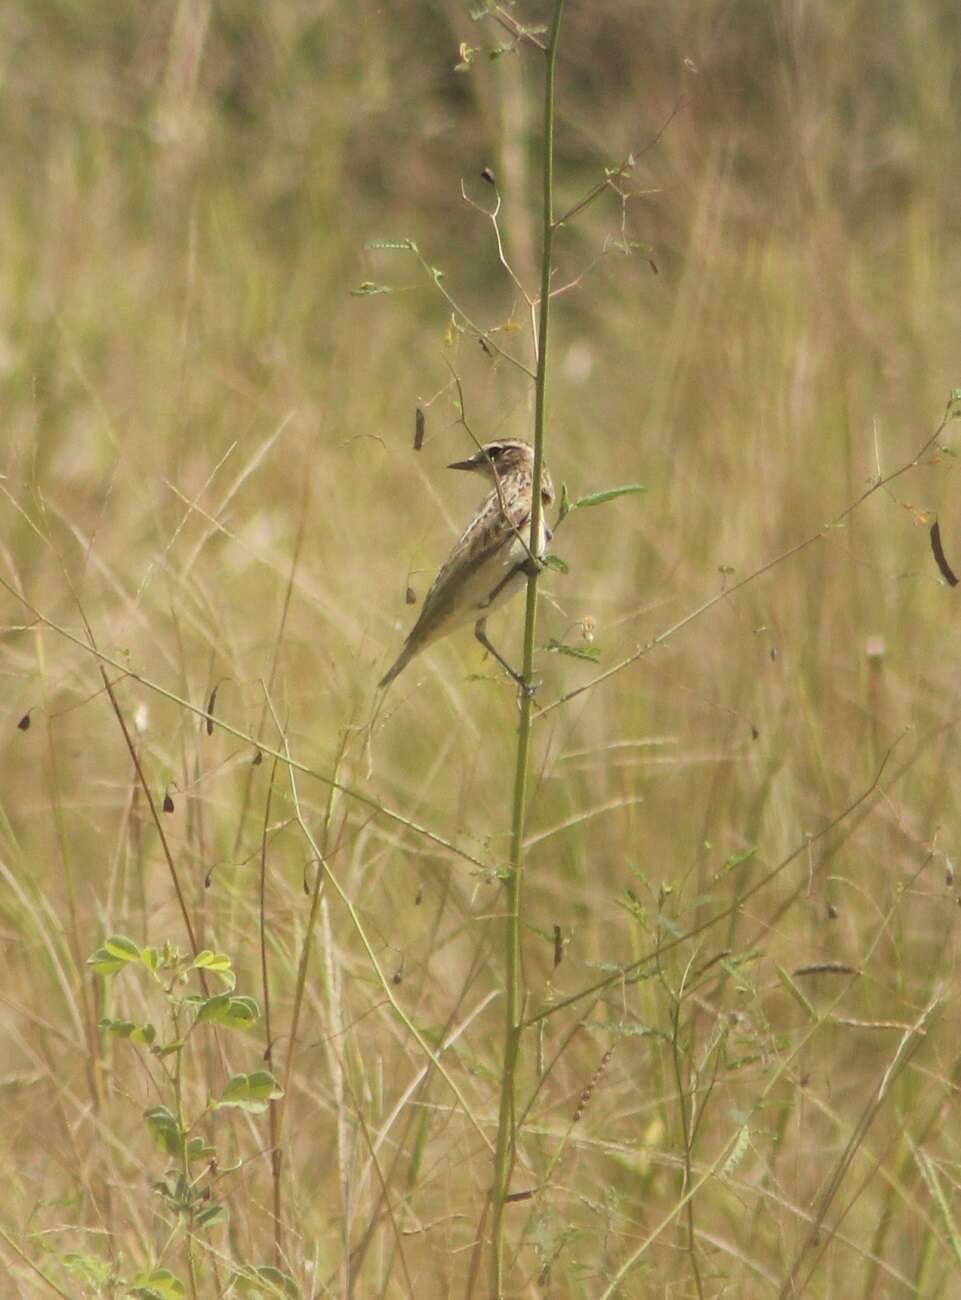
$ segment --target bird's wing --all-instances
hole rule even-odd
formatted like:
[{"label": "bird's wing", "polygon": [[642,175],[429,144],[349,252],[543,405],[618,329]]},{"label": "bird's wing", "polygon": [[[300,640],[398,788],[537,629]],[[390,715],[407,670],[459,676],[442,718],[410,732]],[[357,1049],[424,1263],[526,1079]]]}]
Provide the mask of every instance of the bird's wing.
[{"label": "bird's wing", "polygon": [[495,491],[484,503],[477,515],[451,551],[426,596],[418,618],[408,638],[409,643],[416,644],[425,634],[429,636],[434,627],[440,627],[456,609],[474,574],[503,551],[505,563],[518,531],[527,523],[527,512],[522,508],[504,509]]}]

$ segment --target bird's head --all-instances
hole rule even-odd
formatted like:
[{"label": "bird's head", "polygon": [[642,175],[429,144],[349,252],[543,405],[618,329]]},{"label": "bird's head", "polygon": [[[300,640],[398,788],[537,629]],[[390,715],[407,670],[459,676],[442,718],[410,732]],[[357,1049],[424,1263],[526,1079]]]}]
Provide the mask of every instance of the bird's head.
[{"label": "bird's head", "polygon": [[[492,482],[498,481],[502,483],[516,475],[532,476],[534,450],[527,442],[517,439],[502,439],[485,444],[471,458],[451,463],[448,468],[480,473]],[[553,483],[546,467],[542,465],[541,495],[545,505],[554,501]]]}]

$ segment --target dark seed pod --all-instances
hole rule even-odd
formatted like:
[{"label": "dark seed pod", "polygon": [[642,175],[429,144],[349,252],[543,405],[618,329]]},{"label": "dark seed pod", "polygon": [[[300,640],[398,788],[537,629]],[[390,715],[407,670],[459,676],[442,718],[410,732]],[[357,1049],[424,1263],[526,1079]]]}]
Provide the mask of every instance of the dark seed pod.
[{"label": "dark seed pod", "polygon": [[214,726],[214,710],[220,682],[212,688],[207,705],[205,724],[207,736],[212,735]]},{"label": "dark seed pod", "polygon": [[930,540],[932,552],[937,565],[946,582],[952,587],[957,585],[959,580],[950,567],[944,553],[941,539],[939,523],[936,519],[930,530]]}]

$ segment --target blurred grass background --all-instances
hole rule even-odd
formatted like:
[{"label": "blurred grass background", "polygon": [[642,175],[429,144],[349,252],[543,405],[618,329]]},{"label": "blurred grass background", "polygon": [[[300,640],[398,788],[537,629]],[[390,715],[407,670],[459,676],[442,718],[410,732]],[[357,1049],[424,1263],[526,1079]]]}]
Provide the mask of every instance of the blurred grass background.
[{"label": "blurred grass background", "polygon": [[[531,53],[486,57],[506,35],[453,0],[395,10],[377,3],[35,0],[1,9],[0,359],[4,574],[44,614],[82,636],[74,588],[102,651],[202,709],[218,681],[217,715],[275,747],[264,683],[299,760],[327,774],[348,737],[341,778],[495,866],[505,857],[516,712],[512,692],[466,633],[429,651],[391,689],[368,759],[355,733],[412,617],[404,590],[421,595],[475,504],[474,488],[442,468],[466,447],[448,383],[456,365],[477,435],[528,434],[532,397],[523,376],[450,327],[448,308],[409,254],[365,249],[366,240],[413,238],[470,315],[522,353],[525,319],[484,219],[460,194],[489,205],[482,167],[498,175],[508,255],[531,286],[537,259],[539,68]],[[524,1080],[532,1102],[516,1184],[543,1190],[511,1208],[515,1295],[595,1296],[673,1209],[618,1294],[954,1296],[959,1288],[957,1092],[957,596],[938,579],[925,526],[939,516],[948,557],[961,558],[952,425],[945,450],[868,501],[838,530],[714,608],[646,658],[537,724],[525,958],[532,1014],[717,913],[867,790],[897,737],[879,791],[739,909],[632,981],[564,1009],[529,1033]],[[591,619],[603,669],[819,526],[925,443],[961,376],[961,200],[955,180],[961,17],[952,3],[572,3],[561,45],[557,193],[561,211],[633,151],[629,204],[605,196],[558,237],[558,283],[587,275],[556,302],[547,463],[575,494],[637,480],[650,492],[570,518],[555,541],[572,572],[545,578],[540,634],[576,643]],[[71,1295],[124,1294],[120,1280],[159,1261],[183,1273],[167,1213],[149,1188],[165,1168],[140,1118],[156,1090],[130,1044],[103,1042],[97,1016],[142,1013],[135,978],[111,990],[82,966],[106,933],[186,944],[162,852],[92,655],[31,621],[4,596],[2,827],[3,1216],[19,1295],[51,1293],[24,1262],[29,1256]],[[467,1295],[490,1158],[417,1044],[394,1016],[343,903],[328,891],[309,964],[286,1116],[284,1269],[308,1295]],[[468,1022],[444,1058],[482,1126],[494,1133],[501,1018],[497,879],[351,800],[330,808],[330,866],[353,903],[398,1001],[433,1044]],[[204,944],[232,955],[243,991],[259,997],[258,866],[270,762],[130,679],[116,687],[154,794],[176,804],[164,822]],[[272,1257],[267,1125],[210,1121],[222,1158],[230,1224],[206,1235],[202,1295],[223,1294],[232,1268]],[[272,802],[267,900],[275,1021],[287,1025],[314,872],[280,771]],[[592,665],[544,654],[540,703],[591,679]],[[264,1041],[229,1039],[232,1069],[257,1069]],[[299,792],[319,837],[326,789],[302,777]],[[195,1054],[195,1110],[223,1068]],[[833,961],[856,971],[781,979],[777,971]],[[498,619],[497,641],[519,646],[520,606]],[[95,1284],[76,1255],[102,1258],[113,1272]],[[428,420],[424,452],[411,450],[416,406]],[[607,1062],[575,1127],[571,1121],[602,1058]],[[610,243],[624,235],[644,246],[627,258]],[[924,1035],[904,1036],[936,997]],[[365,280],[399,292],[352,297]],[[481,52],[458,73],[461,42]],[[714,1164],[740,1131],[734,1160]],[[554,971],[554,926],[566,945]]]}]

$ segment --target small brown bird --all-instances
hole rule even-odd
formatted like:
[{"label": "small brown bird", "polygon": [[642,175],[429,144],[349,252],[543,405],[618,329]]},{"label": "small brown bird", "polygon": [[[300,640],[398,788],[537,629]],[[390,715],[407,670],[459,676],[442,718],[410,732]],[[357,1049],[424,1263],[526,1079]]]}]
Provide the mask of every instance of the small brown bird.
[{"label": "small brown bird", "polygon": [[[435,641],[473,621],[475,637],[520,685],[523,681],[486,637],[486,621],[491,612],[523,589],[532,563],[543,556],[550,534],[542,513],[536,546],[531,539],[533,448],[522,440],[502,439],[487,444],[469,459],[452,463],[449,468],[479,473],[494,484],[464,534],[456,544],[428,592],[418,618],[396,661],[378,684],[381,689],[390,684],[410,660]],[[554,501],[554,488],[546,467],[542,468],[541,497],[544,507]]]}]

